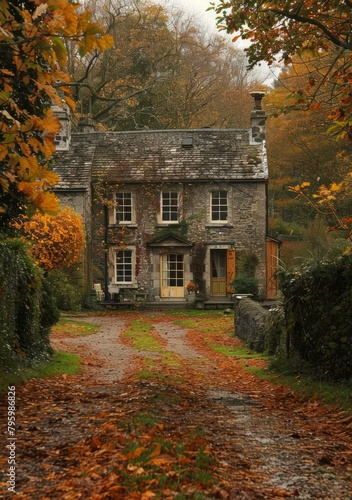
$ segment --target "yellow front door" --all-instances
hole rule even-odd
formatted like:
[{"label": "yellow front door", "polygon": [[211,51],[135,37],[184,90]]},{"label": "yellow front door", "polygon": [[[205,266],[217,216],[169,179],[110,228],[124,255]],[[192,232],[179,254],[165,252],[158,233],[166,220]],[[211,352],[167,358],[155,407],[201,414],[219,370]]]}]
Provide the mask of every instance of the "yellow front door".
[{"label": "yellow front door", "polygon": [[211,262],[212,266],[211,271],[211,296],[226,296],[226,260],[227,250],[211,250]]},{"label": "yellow front door", "polygon": [[211,250],[211,296],[225,296],[232,291],[230,284],[235,276],[235,249],[223,249],[215,250]]},{"label": "yellow front door", "polygon": [[160,296],[163,298],[184,298],[184,272],[183,255],[170,253],[161,255],[161,260],[160,264],[161,272],[161,279]]}]

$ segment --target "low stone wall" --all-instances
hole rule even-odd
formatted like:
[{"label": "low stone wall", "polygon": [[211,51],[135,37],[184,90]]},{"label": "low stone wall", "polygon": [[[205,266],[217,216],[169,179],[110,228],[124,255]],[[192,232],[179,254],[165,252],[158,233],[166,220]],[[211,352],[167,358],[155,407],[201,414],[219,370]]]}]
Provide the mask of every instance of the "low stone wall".
[{"label": "low stone wall", "polygon": [[267,323],[269,316],[269,311],[265,309],[257,302],[250,299],[250,298],[237,295],[235,298],[234,311],[235,333],[240,339],[244,341],[249,348],[257,351],[258,352],[263,352],[265,348],[267,327]]}]

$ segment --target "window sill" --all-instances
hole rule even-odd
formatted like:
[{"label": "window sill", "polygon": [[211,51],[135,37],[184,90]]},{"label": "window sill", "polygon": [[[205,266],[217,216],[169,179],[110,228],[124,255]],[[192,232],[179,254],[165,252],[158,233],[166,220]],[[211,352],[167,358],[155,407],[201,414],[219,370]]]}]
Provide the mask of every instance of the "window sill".
[{"label": "window sill", "polygon": [[159,222],[156,224],[156,228],[161,227],[163,228],[171,226],[179,225],[180,223],[180,221],[168,221],[164,222]]},{"label": "window sill", "polygon": [[231,228],[235,227],[231,224],[227,222],[222,222],[224,223],[218,222],[212,222],[205,225],[206,228]]},{"label": "window sill", "polygon": [[120,290],[123,289],[138,289],[138,288],[137,284],[133,283],[117,282],[116,283],[112,283],[112,285],[114,285],[120,288]]},{"label": "window sill", "polygon": [[118,228],[123,227],[127,228],[136,229],[138,227],[136,223],[112,223],[114,224],[109,224],[109,228]]}]

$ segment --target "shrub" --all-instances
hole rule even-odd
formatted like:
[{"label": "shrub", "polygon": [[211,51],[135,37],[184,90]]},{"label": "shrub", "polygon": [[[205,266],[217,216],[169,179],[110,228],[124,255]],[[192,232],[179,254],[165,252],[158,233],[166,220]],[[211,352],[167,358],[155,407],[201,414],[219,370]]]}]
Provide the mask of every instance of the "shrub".
[{"label": "shrub", "polygon": [[300,235],[304,232],[304,227],[296,223],[292,222],[288,222],[283,220],[279,218],[275,218],[272,222],[272,226],[271,229],[276,232],[276,234],[292,235],[292,234],[296,235]]},{"label": "shrub", "polygon": [[50,303],[50,296],[45,297],[43,278],[43,271],[36,266],[33,260],[29,255],[27,246],[21,239],[6,239],[0,241],[0,365],[6,368],[18,363],[24,359],[38,361],[49,357],[52,353],[48,336],[50,326],[57,320],[53,318],[44,318]]},{"label": "shrub", "polygon": [[72,280],[72,273],[66,272],[58,269],[52,271],[48,276],[47,281],[50,288],[54,303],[59,310],[66,311],[76,311],[82,309],[83,298],[81,289],[78,286],[74,278]]},{"label": "shrub", "polygon": [[234,279],[230,284],[233,289],[235,293],[242,294],[251,294],[254,300],[258,300],[259,294],[258,279],[255,277],[240,273]]},{"label": "shrub", "polygon": [[37,212],[29,219],[24,218],[14,225],[23,230],[27,240],[31,242],[30,252],[37,262],[39,266],[49,272],[54,269],[63,268],[67,268],[78,261],[84,246],[84,230],[81,216],[68,207],[65,207],[53,215],[46,213]]}]

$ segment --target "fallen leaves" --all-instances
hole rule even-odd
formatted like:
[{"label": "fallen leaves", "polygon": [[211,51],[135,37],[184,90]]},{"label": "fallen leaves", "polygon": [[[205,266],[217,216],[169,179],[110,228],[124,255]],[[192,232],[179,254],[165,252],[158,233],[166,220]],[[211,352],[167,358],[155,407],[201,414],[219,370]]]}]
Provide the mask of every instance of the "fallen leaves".
[{"label": "fallen leaves", "polygon": [[[352,420],[344,412],[324,406],[317,400],[301,401],[288,389],[257,378],[244,371],[240,361],[212,350],[205,335],[193,330],[187,334],[187,345],[192,345],[202,356],[202,362],[197,364],[183,360],[177,370],[184,382],[175,381],[174,368],[163,363],[156,365],[153,379],[139,380],[133,377],[114,384],[97,385],[89,372],[85,375],[58,377],[48,380],[32,380],[18,390],[18,432],[21,438],[18,456],[17,497],[21,500],[27,498],[76,500],[80,499],[107,500],[160,498],[171,500],[177,495],[187,498],[236,499],[272,499],[299,496],[305,488],[314,494],[310,498],[324,498],[323,488],[343,488],[351,471],[352,447],[345,437]],[[326,470],[333,471],[339,481],[325,480]],[[221,391],[225,396],[214,400],[209,393]],[[6,455],[0,458],[0,470],[6,470]],[[226,345],[231,345],[232,339],[226,336]],[[1,478],[0,489],[7,485]],[[93,365],[104,364],[100,358]],[[140,369],[140,359],[134,367]],[[234,396],[226,399],[226,394]]]}]

